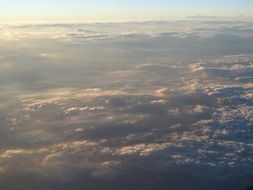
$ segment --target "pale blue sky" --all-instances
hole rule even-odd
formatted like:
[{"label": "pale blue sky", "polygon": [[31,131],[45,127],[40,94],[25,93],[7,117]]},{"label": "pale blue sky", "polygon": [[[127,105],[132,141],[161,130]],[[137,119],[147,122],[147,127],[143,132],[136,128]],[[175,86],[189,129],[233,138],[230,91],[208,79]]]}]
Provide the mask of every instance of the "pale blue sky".
[{"label": "pale blue sky", "polygon": [[89,21],[96,20],[124,20],[147,19],[176,18],[181,17],[198,15],[215,16],[230,16],[232,17],[242,15],[252,17],[253,15],[253,0],[95,0],[20,0],[0,0],[0,20],[52,20],[71,19],[69,20],[81,19]]}]

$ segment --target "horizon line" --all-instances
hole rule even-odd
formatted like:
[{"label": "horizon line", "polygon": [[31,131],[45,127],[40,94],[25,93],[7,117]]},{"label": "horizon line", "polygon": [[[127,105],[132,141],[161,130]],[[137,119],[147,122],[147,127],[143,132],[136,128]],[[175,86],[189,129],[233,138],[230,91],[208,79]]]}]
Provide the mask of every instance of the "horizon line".
[{"label": "horizon line", "polygon": [[47,20],[0,20],[0,25],[11,24],[60,24],[69,24],[74,23],[79,24],[83,23],[84,24],[104,24],[109,23],[107,24],[113,23],[117,24],[124,23],[133,23],[152,22],[159,22],[172,21],[176,21],[191,20],[191,19],[195,20],[212,19],[217,19],[215,20],[222,19],[240,19],[245,20],[252,19],[253,22],[253,17],[241,15],[237,16],[218,16],[212,15],[214,16],[202,15],[192,15],[190,16],[179,17],[173,18],[168,18],[148,19],[126,19],[113,20],[115,19],[109,20],[91,20],[90,18],[89,22],[87,19],[66,19],[66,21],[63,21],[58,19],[54,20],[55,19]]}]

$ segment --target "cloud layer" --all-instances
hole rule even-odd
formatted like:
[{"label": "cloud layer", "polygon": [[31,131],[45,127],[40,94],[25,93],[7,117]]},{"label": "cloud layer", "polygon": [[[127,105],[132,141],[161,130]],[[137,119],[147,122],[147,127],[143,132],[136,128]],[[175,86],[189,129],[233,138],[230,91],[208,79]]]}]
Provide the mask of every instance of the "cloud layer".
[{"label": "cloud layer", "polygon": [[[250,23],[219,23],[222,27],[206,22],[186,33],[179,32],[169,33],[163,32],[151,33],[147,32],[98,34],[90,30],[79,29],[75,32],[62,35],[60,40],[55,38],[39,39],[30,33],[26,40],[29,45],[19,43],[5,38],[9,43],[0,59],[1,77],[0,110],[0,135],[1,139],[0,150],[0,187],[6,189],[32,189],[43,183],[41,189],[111,189],[126,188],[165,189],[169,186],[179,190],[189,187],[196,189],[240,189],[247,185],[252,176],[253,134],[252,128],[253,124],[253,85],[252,48],[245,46],[244,54],[227,55],[227,52],[236,52],[244,41],[238,32],[242,30],[250,34],[251,27]],[[21,31],[28,32],[39,28],[53,34],[50,29],[57,27],[64,33],[84,25],[54,25],[32,26],[20,26]],[[221,43],[223,48],[229,46],[228,41],[218,42],[225,31],[228,36],[233,36],[235,43],[240,42],[237,46],[219,53],[213,51],[214,46]],[[209,26],[207,35],[201,26]],[[248,40],[252,40],[252,36],[242,35]],[[187,177],[186,186],[180,182]],[[123,28],[127,24],[118,24],[119,28]],[[209,44],[202,52],[199,48]],[[55,51],[49,48],[54,43]],[[165,23],[159,23],[161,29]],[[35,31],[35,35],[44,36]],[[130,185],[122,187],[122,183]],[[19,45],[11,47],[12,43]],[[189,44],[194,47],[189,50]],[[179,55],[174,54],[178,49]],[[111,28],[116,28],[116,23]],[[208,54],[203,56],[203,51]],[[197,34],[201,29],[201,35]]]}]

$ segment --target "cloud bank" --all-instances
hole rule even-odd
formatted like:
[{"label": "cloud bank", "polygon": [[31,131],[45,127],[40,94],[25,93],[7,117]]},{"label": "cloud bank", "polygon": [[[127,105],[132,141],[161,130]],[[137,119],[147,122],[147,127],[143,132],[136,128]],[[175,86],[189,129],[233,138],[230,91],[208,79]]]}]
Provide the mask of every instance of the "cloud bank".
[{"label": "cloud bank", "polygon": [[[1,64],[0,123],[0,135],[1,139],[0,150],[0,187],[4,189],[35,189],[41,184],[41,189],[70,189],[77,190],[86,188],[91,189],[152,189],[156,188],[163,189],[169,187],[180,190],[188,188],[199,189],[242,189],[250,183],[253,170],[252,164],[253,146],[252,137],[253,114],[252,97],[253,63],[252,47],[244,45],[244,54],[234,54],[240,50],[245,39],[252,40],[252,36],[240,35],[239,30],[247,32],[251,30],[249,23],[219,23],[222,27],[207,22],[197,26],[208,25],[209,34],[203,33],[204,28],[192,29],[188,34],[175,32],[171,33],[159,32],[154,34],[140,33],[94,34],[93,30],[78,29],[75,33],[63,34],[60,39],[48,37],[44,39],[31,35],[17,42],[5,38],[8,42],[3,54],[0,58]],[[39,26],[23,26],[19,29],[26,32],[40,28],[50,33],[52,28],[58,27],[65,33],[83,25],[69,25]],[[219,42],[224,31],[234,38],[234,43],[227,39]],[[213,51],[217,44],[222,44],[223,52]],[[30,42],[27,46],[20,43],[24,41]],[[200,51],[200,48],[208,44],[209,46]],[[120,29],[127,24],[118,24]],[[166,23],[159,23],[161,29]],[[49,48],[53,43],[55,50]],[[101,30],[100,26],[96,26],[96,30]],[[116,28],[117,23],[109,28]],[[35,31],[35,35],[43,36]],[[231,43],[237,45],[230,48]],[[174,54],[178,49],[179,55]],[[10,46],[14,43],[18,46]],[[181,183],[184,178],[185,184]]]}]

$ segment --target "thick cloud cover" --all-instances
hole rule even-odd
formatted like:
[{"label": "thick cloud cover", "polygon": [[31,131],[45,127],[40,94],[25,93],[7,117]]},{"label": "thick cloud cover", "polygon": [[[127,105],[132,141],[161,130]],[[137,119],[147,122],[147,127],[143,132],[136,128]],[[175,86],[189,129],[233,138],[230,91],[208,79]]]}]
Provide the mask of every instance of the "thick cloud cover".
[{"label": "thick cloud cover", "polygon": [[0,188],[13,190],[20,189],[66,190],[93,189],[190,189],[243,189],[249,185],[253,177],[253,84],[253,48],[252,23],[248,21],[229,22],[225,21],[188,21],[173,22],[122,23],[114,24],[63,24],[2,26],[4,39],[1,45],[0,64],[0,82],[1,86],[0,103]]}]

